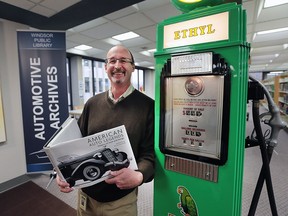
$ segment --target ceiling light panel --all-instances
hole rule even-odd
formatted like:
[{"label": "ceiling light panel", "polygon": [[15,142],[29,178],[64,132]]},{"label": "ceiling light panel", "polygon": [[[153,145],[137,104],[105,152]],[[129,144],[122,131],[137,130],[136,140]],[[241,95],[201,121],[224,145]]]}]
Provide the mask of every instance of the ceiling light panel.
[{"label": "ceiling light panel", "polygon": [[135,33],[130,31],[131,32],[128,32],[121,34],[113,36],[112,38],[120,41],[128,40],[134,38],[139,37],[139,35]]},{"label": "ceiling light panel", "polygon": [[288,0],[265,0],[264,4],[264,8],[272,7],[274,6],[278,6],[283,4],[287,4],[288,2]]},{"label": "ceiling light panel", "polygon": [[281,32],[288,31],[288,27],[283,27],[285,28],[272,29],[264,31],[260,31],[256,33],[260,35],[264,34],[268,34],[277,33]]},{"label": "ceiling light panel", "polygon": [[80,45],[73,48],[84,51],[86,50],[93,49],[91,48],[93,47],[89,46],[83,44],[81,45]]},{"label": "ceiling light panel", "polygon": [[255,42],[261,42],[274,41],[278,41],[279,44],[280,40],[284,40],[287,41],[288,35],[288,31],[282,31],[284,32],[280,32],[268,34],[261,34],[263,35],[256,34],[256,36],[254,40],[252,41]]}]

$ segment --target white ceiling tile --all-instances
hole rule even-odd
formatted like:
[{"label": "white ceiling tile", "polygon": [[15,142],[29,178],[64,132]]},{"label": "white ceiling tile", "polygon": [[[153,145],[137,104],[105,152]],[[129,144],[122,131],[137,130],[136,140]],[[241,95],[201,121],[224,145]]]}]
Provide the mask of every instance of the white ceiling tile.
[{"label": "white ceiling tile", "polygon": [[250,34],[248,34],[246,35],[246,39],[248,43],[251,43],[253,39],[254,33]]},{"label": "white ceiling tile", "polygon": [[135,47],[131,47],[133,48],[130,48],[130,50],[133,54],[134,58],[138,58],[136,59],[140,60],[138,59],[142,60],[146,57],[144,56],[137,51],[136,52]]},{"label": "white ceiling tile", "polygon": [[279,63],[280,62],[284,62],[288,63],[287,59],[288,61],[288,52],[286,51],[282,51],[284,52],[279,53],[280,55],[275,59],[276,60],[274,61]]},{"label": "white ceiling tile", "polygon": [[[147,51],[145,50],[155,49],[155,43],[153,42],[149,42],[151,43],[143,44],[138,46],[134,46],[134,47],[130,49],[136,52]],[[142,54],[141,55],[142,57]]]},{"label": "white ceiling tile", "polygon": [[28,0],[34,3],[39,3],[44,0]]},{"label": "white ceiling tile", "polygon": [[77,33],[76,34],[70,35],[66,37],[67,39],[68,40],[76,43],[83,44],[88,43],[92,41],[93,41],[93,39],[84,35]]},{"label": "white ceiling tile", "polygon": [[156,42],[156,25],[151,26],[146,28],[142,28],[134,31],[138,34],[145,38],[154,42]]},{"label": "white ceiling tile", "polygon": [[143,1],[137,4],[138,8],[141,10],[147,10],[161,6],[163,6],[165,4],[170,4],[170,0],[146,0],[144,1]]},{"label": "white ceiling tile", "polygon": [[66,32],[66,38],[69,36],[73,35],[77,32],[72,31],[74,30],[68,29]]},{"label": "white ceiling tile", "polygon": [[246,11],[247,17],[247,24],[250,25],[248,24],[252,24],[254,23],[255,7],[255,3],[256,5],[255,1],[250,0],[252,1],[248,1],[244,3],[243,2],[243,7]]},{"label": "white ceiling tile", "polygon": [[58,12],[63,10],[64,9],[65,9],[76,3],[80,2],[82,0],[45,0],[40,3],[43,7],[49,8],[53,10]]},{"label": "white ceiling tile", "polygon": [[124,28],[114,23],[110,22],[102,25],[98,26],[95,28],[90,29],[82,32],[82,34],[92,37],[96,39],[103,39],[108,38],[115,35],[127,32],[127,29]]},{"label": "white ceiling tile", "polygon": [[262,61],[265,60],[263,61],[270,60],[276,58],[275,55],[271,54],[267,55],[254,55],[256,56],[252,59],[255,61]]},{"label": "white ceiling tile", "polygon": [[30,10],[31,11],[38,14],[48,17],[50,17],[54,15],[55,13],[56,15],[56,11],[53,10],[42,6],[41,5],[37,5]]},{"label": "white ceiling tile", "polygon": [[277,40],[279,41],[275,40],[268,41],[258,42],[253,42],[251,45],[251,46],[253,49],[256,48],[269,46],[273,46],[282,45],[286,43],[287,43],[287,39],[283,39],[281,40]]},{"label": "white ceiling tile", "polygon": [[70,29],[70,31],[77,32],[85,31],[86,30],[97,27],[98,26],[106,23],[109,21],[106,19],[101,17],[96,19],[95,19],[85,23],[77,26]]},{"label": "white ceiling tile", "polygon": [[126,16],[130,14],[138,12],[137,11],[137,9],[135,7],[131,6],[129,7],[127,7],[118,11],[116,11],[107,15],[103,16],[106,18],[112,21],[116,19],[118,19],[122,17]]},{"label": "white ceiling tile", "polygon": [[252,71],[264,71],[266,67],[266,64],[258,64],[260,65],[256,64],[251,66],[250,65],[249,72]]},{"label": "white ceiling tile", "polygon": [[78,45],[79,45],[79,43],[71,42],[73,41],[66,40],[66,49],[69,49],[74,47]]},{"label": "white ceiling tile", "polygon": [[272,20],[268,22],[269,21],[265,22],[260,22],[255,25],[255,30],[256,32],[268,30],[273,29],[288,27],[288,17],[283,19]]},{"label": "white ceiling tile", "polygon": [[154,22],[158,23],[163,21],[163,20],[168,18],[171,17],[181,14],[182,13],[173,6],[174,5],[169,4],[165,4],[165,5],[147,10],[143,11],[143,12],[147,17],[151,18]]},{"label": "white ceiling tile", "polygon": [[283,45],[278,45],[274,46],[268,46],[264,47],[256,48],[253,49],[253,54],[264,53],[276,53],[280,51],[283,51],[284,50]]},{"label": "white ceiling tile", "polygon": [[124,41],[122,41],[122,44],[127,47],[129,48],[130,47],[142,45],[152,42],[142,37],[138,37],[136,38],[131,39]]},{"label": "white ceiling tile", "polygon": [[282,64],[276,68],[279,68],[277,69],[281,68],[283,70],[287,70],[288,66],[288,63],[283,63],[285,64]]},{"label": "white ceiling tile", "polygon": [[154,22],[153,22],[141,13],[136,13],[129,15],[116,20],[114,22],[118,24],[127,28],[128,29],[133,30],[138,29],[149,26],[154,25]]},{"label": "white ceiling tile", "polygon": [[265,69],[268,70],[272,71],[275,70],[273,71],[278,70],[283,70],[284,69],[282,65],[271,63],[267,65]]},{"label": "white ceiling tile", "polygon": [[1,1],[9,4],[14,5],[21,8],[28,10],[30,10],[33,6],[34,8],[35,4],[29,1],[23,0],[3,0]]},{"label": "white ceiling tile", "polygon": [[106,53],[107,51],[106,50],[96,49],[98,48],[93,48],[85,51],[90,57],[90,55],[97,56],[97,54],[102,53],[105,51]]},{"label": "white ceiling tile", "polygon": [[279,6],[276,6],[268,8],[264,8],[259,15],[258,20],[258,22],[264,22],[272,20],[287,18],[288,16],[288,4],[283,4]]},{"label": "white ceiling tile", "polygon": [[100,40],[93,40],[93,41],[88,43],[88,45],[98,49],[105,50],[106,50],[110,49],[112,45],[107,43],[107,42]]},{"label": "white ceiling tile", "polygon": [[248,24],[246,30],[248,34],[255,32],[254,31],[254,27],[255,25],[250,24],[249,26]]},{"label": "white ceiling tile", "polygon": [[151,63],[151,61],[142,61],[137,63],[143,67],[150,67],[154,65],[154,64]]}]

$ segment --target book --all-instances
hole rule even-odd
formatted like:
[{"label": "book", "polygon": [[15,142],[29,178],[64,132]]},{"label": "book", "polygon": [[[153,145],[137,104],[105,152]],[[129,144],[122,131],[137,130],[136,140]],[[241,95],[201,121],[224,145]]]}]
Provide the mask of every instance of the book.
[{"label": "book", "polygon": [[86,187],[96,184],[108,178],[111,171],[118,170],[127,167],[136,170],[138,169],[137,165],[128,136],[125,126],[123,125],[84,137],[83,138],[77,123],[76,119],[69,117],[61,126],[44,146],[43,148],[54,168],[57,174],[62,179],[69,183],[71,187],[79,188]]}]

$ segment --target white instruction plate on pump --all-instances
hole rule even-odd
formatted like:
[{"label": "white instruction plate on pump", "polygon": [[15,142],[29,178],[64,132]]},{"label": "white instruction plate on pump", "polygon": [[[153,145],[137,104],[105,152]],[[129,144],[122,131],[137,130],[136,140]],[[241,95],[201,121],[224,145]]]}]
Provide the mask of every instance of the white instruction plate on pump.
[{"label": "white instruction plate on pump", "polygon": [[224,87],[224,76],[204,75],[206,76],[186,76],[167,78],[166,81],[166,87],[167,99],[165,104],[166,108],[165,117],[165,148],[170,150],[192,155],[203,156],[209,158],[220,160],[221,152],[223,103]]},{"label": "white instruction plate on pump", "polygon": [[190,54],[189,55],[173,56],[171,59],[171,75],[184,75],[188,74],[192,75],[195,74],[212,73],[213,61],[213,53],[211,52],[206,52],[208,53]]}]

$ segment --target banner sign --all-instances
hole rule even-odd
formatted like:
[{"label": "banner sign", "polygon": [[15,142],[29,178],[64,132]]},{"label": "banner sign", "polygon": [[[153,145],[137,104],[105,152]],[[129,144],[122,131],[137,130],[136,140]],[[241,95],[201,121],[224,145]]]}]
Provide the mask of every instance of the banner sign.
[{"label": "banner sign", "polygon": [[43,150],[44,145],[68,117],[68,102],[67,85],[65,32],[52,31],[17,31],[18,45],[21,92],[24,135],[27,167],[27,172],[35,172],[51,170],[52,166]]}]

